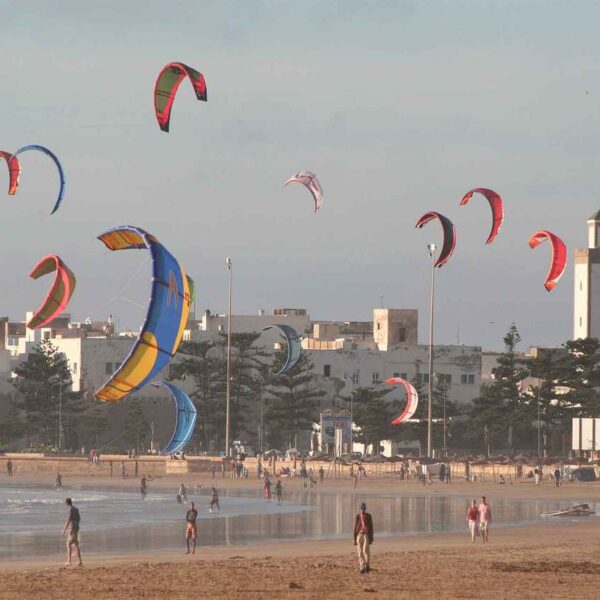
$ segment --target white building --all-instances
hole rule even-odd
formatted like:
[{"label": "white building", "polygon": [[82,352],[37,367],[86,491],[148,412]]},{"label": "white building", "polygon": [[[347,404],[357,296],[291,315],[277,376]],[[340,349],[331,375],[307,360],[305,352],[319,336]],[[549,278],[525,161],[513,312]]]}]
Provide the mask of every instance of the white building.
[{"label": "white building", "polygon": [[573,335],[574,339],[590,337],[600,338],[600,210],[588,219],[587,223],[588,235],[588,248],[576,249],[575,254],[574,285],[574,320]]}]

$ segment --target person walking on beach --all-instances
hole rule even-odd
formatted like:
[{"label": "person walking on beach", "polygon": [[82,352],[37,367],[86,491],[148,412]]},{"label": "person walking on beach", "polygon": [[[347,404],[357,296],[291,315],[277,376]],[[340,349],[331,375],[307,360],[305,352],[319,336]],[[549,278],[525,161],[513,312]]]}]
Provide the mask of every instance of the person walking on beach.
[{"label": "person walking on beach", "polygon": [[323,484],[324,482],[324,475],[325,473],[323,468],[322,465],[319,469],[318,473],[319,473],[320,484]]},{"label": "person walking on beach", "polygon": [[280,479],[278,479],[275,488],[276,497],[279,505],[282,501],[282,485]]},{"label": "person walking on beach", "polygon": [[360,511],[355,517],[353,541],[354,545],[358,547],[358,552],[360,573],[366,573],[370,571],[370,546],[374,540],[374,534],[372,518],[371,514],[366,512],[366,504],[361,502]]},{"label": "person walking on beach", "polygon": [[554,472],[554,476],[555,482],[556,487],[560,487],[560,486],[562,482],[562,478],[561,473],[559,468],[557,467]]},{"label": "person walking on beach", "polygon": [[540,470],[537,468],[535,468],[534,471],[534,475],[535,485],[538,486],[539,486],[541,477],[540,474]]},{"label": "person walking on beach", "polygon": [[181,503],[187,503],[187,491],[185,486],[182,482],[178,492],[178,502]]},{"label": "person walking on beach", "polygon": [[466,519],[471,535],[472,543],[475,543],[477,538],[479,534],[479,521],[480,517],[476,499],[473,499],[467,511]]},{"label": "person walking on beach", "polygon": [[145,475],[143,474],[141,479],[140,486],[141,499],[144,500],[147,495],[147,481]]},{"label": "person walking on beach", "polygon": [[482,540],[483,543],[489,543],[489,527],[492,521],[492,511],[491,506],[487,503],[485,495],[481,497],[481,502],[479,506],[479,512],[480,528]]},{"label": "person walking on beach", "polygon": [[78,562],[78,566],[83,566],[81,558],[81,554],[79,540],[80,516],[79,510],[72,504],[72,498],[66,498],[65,503],[68,510],[68,518],[62,531],[62,535],[70,528],[69,534],[67,540],[67,561],[64,566],[71,566],[72,551],[72,547],[75,546],[77,551]]},{"label": "person walking on beach", "polygon": [[216,507],[220,513],[220,510],[218,492],[217,488],[213,486],[211,490],[211,499],[209,509],[210,512],[213,512],[213,507],[216,506]]},{"label": "person walking on beach", "polygon": [[190,540],[192,540],[192,554],[195,554],[196,544],[197,530],[196,521],[198,513],[193,502],[190,502],[190,507],[186,515],[186,554],[190,554]]},{"label": "person walking on beach", "polygon": [[7,475],[8,477],[12,477],[13,475],[13,464],[11,459],[8,459],[6,466]]},{"label": "person walking on beach", "polygon": [[120,470],[121,470],[121,474],[123,479],[126,478],[126,466],[124,461],[121,461]]},{"label": "person walking on beach", "polygon": [[215,469],[214,463],[211,467],[211,475],[212,479],[215,479],[216,467]]},{"label": "person walking on beach", "polygon": [[57,472],[56,479],[56,488],[57,490],[61,490],[63,489],[62,482],[62,477],[60,473],[61,472]]}]

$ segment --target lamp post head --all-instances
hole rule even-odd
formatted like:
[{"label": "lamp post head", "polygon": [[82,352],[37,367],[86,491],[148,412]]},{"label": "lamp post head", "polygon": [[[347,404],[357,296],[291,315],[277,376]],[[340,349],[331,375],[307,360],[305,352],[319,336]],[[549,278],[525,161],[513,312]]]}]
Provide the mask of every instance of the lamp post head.
[{"label": "lamp post head", "polygon": [[431,243],[427,245],[427,246],[430,256],[433,256],[435,253],[436,248],[436,244],[432,243]]},{"label": "lamp post head", "polygon": [[225,261],[227,269],[230,270],[231,270],[232,266],[232,261],[230,257],[227,257]]}]

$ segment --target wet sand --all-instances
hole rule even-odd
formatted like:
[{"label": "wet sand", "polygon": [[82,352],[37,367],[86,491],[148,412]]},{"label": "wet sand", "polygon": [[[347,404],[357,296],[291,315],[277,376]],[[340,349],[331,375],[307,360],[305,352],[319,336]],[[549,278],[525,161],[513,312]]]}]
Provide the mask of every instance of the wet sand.
[{"label": "wet sand", "polygon": [[[85,568],[62,568],[52,560],[0,564],[0,599],[76,597],[80,599],[119,598],[210,598],[216,596],[223,600],[237,598],[364,598],[370,594],[378,598],[563,598],[591,599],[600,597],[600,518],[591,517],[584,521],[552,522],[534,526],[492,529],[489,546],[471,545],[468,534],[433,534],[406,538],[376,539],[372,549],[372,573],[360,575],[351,540],[274,543],[250,546],[201,548],[193,558],[174,552],[95,556],[84,551]],[[555,499],[568,504],[571,499],[600,500],[600,484],[570,484],[558,489],[548,484],[538,488],[529,483],[502,486],[458,483],[424,487],[420,484],[373,478],[361,481],[357,492],[364,495],[385,493],[478,496],[485,493],[492,504],[502,498]],[[219,488],[257,487],[257,479],[237,480],[217,478]],[[123,485],[122,479],[88,481],[82,478],[65,483],[75,485]],[[353,490],[350,481],[326,481],[322,491]],[[171,489],[182,478],[163,477],[152,484],[158,488]],[[210,484],[209,478],[185,477],[186,483]],[[48,482],[48,477],[23,477],[25,481]],[[302,485],[297,481],[287,481],[288,486]]]}]

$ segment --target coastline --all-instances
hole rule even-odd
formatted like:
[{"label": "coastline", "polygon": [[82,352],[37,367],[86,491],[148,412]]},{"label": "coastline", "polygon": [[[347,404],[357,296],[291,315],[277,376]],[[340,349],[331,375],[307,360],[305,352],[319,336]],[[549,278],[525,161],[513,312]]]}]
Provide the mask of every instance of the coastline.
[{"label": "coastline", "polygon": [[[4,561],[0,566],[0,598],[15,600],[33,597],[42,599],[67,596],[77,589],[76,598],[161,598],[218,597],[222,600],[237,598],[262,598],[268,595],[274,598],[363,598],[370,588],[377,598],[540,598],[597,598],[600,584],[600,559],[596,558],[600,535],[600,518],[591,517],[580,521],[555,520],[533,525],[492,527],[489,545],[471,544],[465,527],[465,533],[431,533],[400,537],[377,536],[372,549],[373,573],[359,575],[351,539],[307,540],[224,546],[199,546],[195,556],[187,557],[182,551],[163,551],[95,554],[82,547],[85,568],[62,568],[63,556],[53,556],[42,559]],[[579,500],[600,501],[600,483],[567,484],[559,489],[547,483],[538,487],[530,483],[504,485],[464,483],[422,485],[418,482],[403,482],[391,477],[361,479],[357,491],[347,479],[329,480],[314,490],[315,495],[339,492],[356,493],[356,499],[373,495],[408,495],[478,497],[485,493],[492,504],[507,499],[552,500],[567,504]],[[135,479],[67,477],[63,494],[76,496],[78,490],[90,487],[128,489],[137,485]],[[166,476],[152,480],[150,490],[171,490],[183,481],[188,485],[210,486],[213,481],[209,475]],[[215,478],[219,489],[256,489],[261,483],[255,478],[245,479]],[[11,484],[52,485],[51,477],[41,474],[16,476]],[[300,480],[286,480],[287,489],[301,488]]]}]

